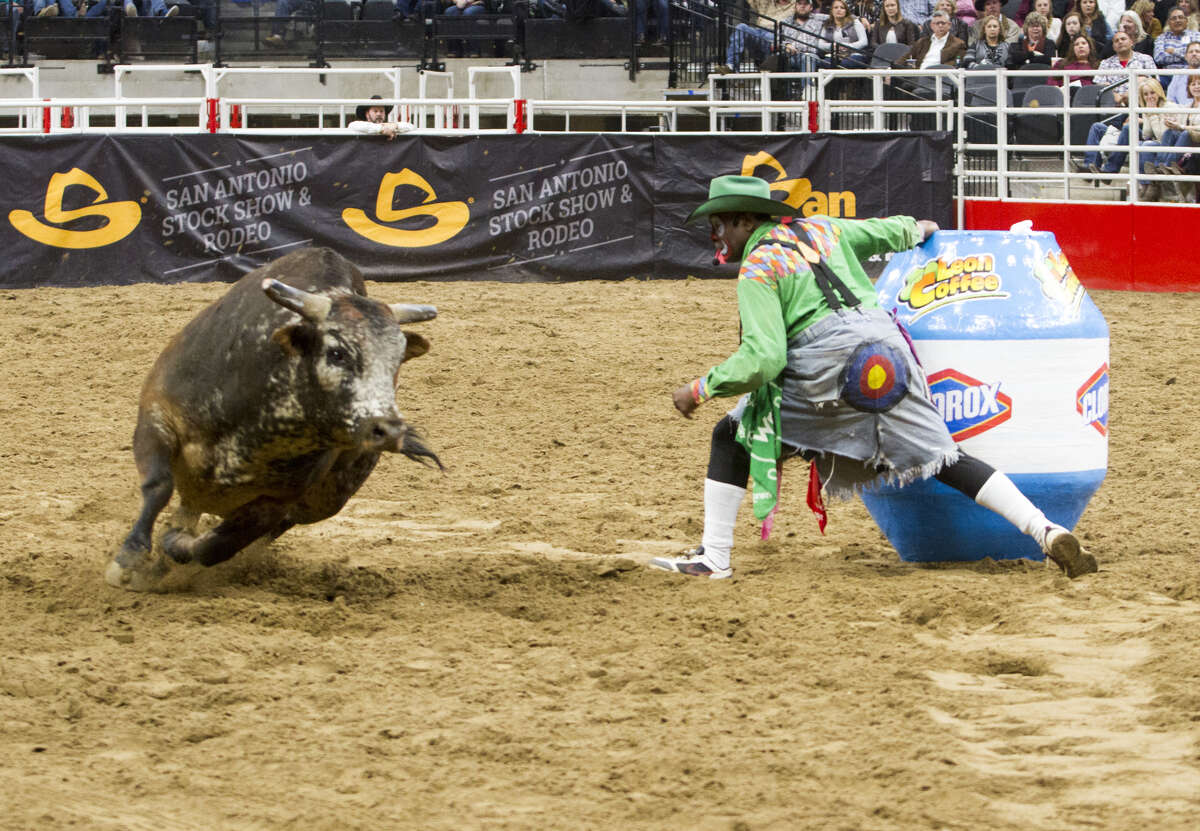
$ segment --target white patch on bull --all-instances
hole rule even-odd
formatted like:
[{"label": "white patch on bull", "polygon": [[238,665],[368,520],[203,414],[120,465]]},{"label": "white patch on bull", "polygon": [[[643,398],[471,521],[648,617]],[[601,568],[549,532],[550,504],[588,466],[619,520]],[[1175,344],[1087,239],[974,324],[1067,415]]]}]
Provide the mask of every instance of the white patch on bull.
[{"label": "white patch on bull", "polygon": [[331,334],[326,334],[323,340],[322,354],[315,367],[318,382],[325,391],[332,393],[339,388],[348,394],[346,428],[353,436],[369,420],[382,417],[398,418],[395,402],[395,386],[396,370],[403,360],[405,339],[398,329],[388,332],[364,332],[352,339],[358,350],[363,374],[355,375],[352,368],[329,361],[327,356],[331,349],[344,349],[341,342]]}]

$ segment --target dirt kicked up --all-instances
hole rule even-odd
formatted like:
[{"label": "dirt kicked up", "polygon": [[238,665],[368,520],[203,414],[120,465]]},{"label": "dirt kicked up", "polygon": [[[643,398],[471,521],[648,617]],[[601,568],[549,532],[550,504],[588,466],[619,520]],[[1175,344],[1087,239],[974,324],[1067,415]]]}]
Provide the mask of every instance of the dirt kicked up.
[{"label": "dirt kicked up", "polygon": [[437,304],[441,317],[419,327],[434,343],[430,354],[402,367],[400,406],[450,468],[444,475],[390,455],[340,516],[255,547],[168,593],[137,595],[106,586],[101,573],[140,506],[130,446],[140,382],[169,337],[226,286],[196,285],[0,292],[0,686],[0,828],[312,829],[1193,829],[1200,826],[1200,489],[1192,456],[1200,442],[1198,295],[1094,294],[1113,331],[1110,475],[1077,528],[1101,570],[1074,582],[1035,562],[918,567],[900,562],[859,503],[835,503],[826,537],[803,504],[804,467],[786,468],[776,535],[764,544],[745,509],[730,581],[707,583],[644,569],[646,559],[697,542],[708,436],[723,407],[711,402],[693,422],[674,414],[669,391],[735,348],[737,330],[732,281],[628,282],[560,285],[438,284],[371,285],[383,301]]}]

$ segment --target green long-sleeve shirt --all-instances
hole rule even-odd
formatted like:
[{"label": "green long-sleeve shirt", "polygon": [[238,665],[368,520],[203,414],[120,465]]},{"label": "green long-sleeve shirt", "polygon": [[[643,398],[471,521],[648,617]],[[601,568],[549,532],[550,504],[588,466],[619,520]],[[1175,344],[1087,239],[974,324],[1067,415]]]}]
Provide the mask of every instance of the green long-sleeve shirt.
[{"label": "green long-sleeve shirt", "polygon": [[742,337],[738,350],[721,364],[712,368],[703,379],[703,397],[731,396],[749,392],[776,378],[786,366],[788,340],[831,313],[804,254],[780,245],[755,246],[766,237],[808,247],[810,237],[822,259],[867,308],[879,308],[874,288],[859,261],[874,254],[907,250],[921,241],[922,234],[913,218],[905,216],[862,220],[833,219],[817,215],[798,222],[809,234],[795,233],[788,224],[764,223],[752,233],[746,245],[737,290]]}]

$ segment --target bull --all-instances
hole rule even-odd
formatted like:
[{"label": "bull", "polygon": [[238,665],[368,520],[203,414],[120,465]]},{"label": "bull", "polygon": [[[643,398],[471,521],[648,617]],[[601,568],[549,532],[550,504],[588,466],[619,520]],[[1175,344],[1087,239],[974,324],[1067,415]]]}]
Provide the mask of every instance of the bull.
[{"label": "bull", "polygon": [[[427,353],[430,341],[400,324],[432,319],[438,314],[433,305],[385,304],[367,297],[362,272],[333,250],[316,248],[294,252],[246,275],[188,324],[168,344],[151,369],[141,392],[133,449],[141,484],[142,510],[105,572],[110,585],[140,591],[154,589],[175,564],[214,565],[229,559],[259,537],[277,538],[294,525],[318,522],[337,513],[370,475],[382,452],[398,452],[427,465],[442,463],[405,422],[395,405],[398,373],[403,362]],[[177,489],[180,504],[159,541],[164,557],[152,557],[152,526]],[[197,526],[202,513],[221,518],[217,526],[200,534]]]}]

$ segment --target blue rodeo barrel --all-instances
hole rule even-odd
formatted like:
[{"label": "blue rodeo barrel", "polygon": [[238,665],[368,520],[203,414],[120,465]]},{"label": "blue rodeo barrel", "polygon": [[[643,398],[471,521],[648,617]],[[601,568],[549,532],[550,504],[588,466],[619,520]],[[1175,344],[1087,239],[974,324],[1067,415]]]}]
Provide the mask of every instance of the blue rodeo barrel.
[{"label": "blue rodeo barrel", "polygon": [[[1053,521],[1072,529],[1106,474],[1109,384],[1107,324],[1070,267],[1052,232],[939,231],[917,248],[894,257],[876,284],[882,308],[895,311],[909,330],[928,379],[932,398],[957,443],[966,451],[1007,473],[1021,490]],[[933,478],[901,489],[889,487],[863,494],[867,509],[905,561],[956,561],[1043,556],[1036,543],[995,514]]]}]

